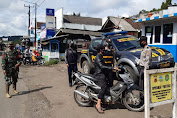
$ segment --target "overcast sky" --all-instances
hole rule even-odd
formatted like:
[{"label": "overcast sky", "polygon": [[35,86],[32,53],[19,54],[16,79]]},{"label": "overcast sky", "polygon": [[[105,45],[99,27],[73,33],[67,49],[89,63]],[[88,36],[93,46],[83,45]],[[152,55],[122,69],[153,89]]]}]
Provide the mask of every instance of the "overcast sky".
[{"label": "overcast sky", "polygon": [[[32,6],[34,5],[27,2],[30,2],[35,3],[35,2],[39,5],[40,5],[37,10],[37,21],[40,22],[45,22],[45,9],[48,8],[53,8],[56,10],[55,11],[61,8],[62,6],[64,9],[64,14],[72,14],[73,12],[82,14],[81,15],[81,16],[94,17],[102,18],[108,16],[125,16],[125,17],[133,15],[138,14],[140,10],[144,9],[146,10],[150,10],[154,8],[160,8],[162,2],[166,1],[164,0],[0,0],[0,12],[1,10],[0,19],[0,36],[2,36],[27,35],[28,25],[28,8],[23,6],[25,5],[23,4]],[[31,20],[33,23],[33,27],[34,25],[34,8],[31,8]],[[177,0],[173,0],[173,2],[177,2]]]}]

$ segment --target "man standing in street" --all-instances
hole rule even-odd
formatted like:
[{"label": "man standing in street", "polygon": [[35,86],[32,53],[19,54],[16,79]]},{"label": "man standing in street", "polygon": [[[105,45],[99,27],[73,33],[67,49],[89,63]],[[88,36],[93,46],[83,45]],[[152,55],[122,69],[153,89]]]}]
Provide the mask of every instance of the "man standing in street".
[{"label": "man standing in street", "polygon": [[75,78],[72,77],[72,72],[77,72],[78,68],[77,70],[77,50],[75,48],[74,43],[72,40],[69,44],[69,48],[65,51],[65,61],[66,65],[68,68],[68,74],[69,82],[69,86],[72,87],[72,80],[73,82]]},{"label": "man standing in street", "polygon": [[21,63],[18,57],[18,52],[14,50],[14,46],[13,42],[10,42],[8,45],[7,51],[6,49],[2,56],[2,64],[3,74],[5,75],[4,78],[6,82],[5,81],[6,87],[6,97],[9,98],[11,97],[9,93],[9,88],[12,83],[13,85],[13,91],[15,94],[19,94],[18,93],[16,90],[16,85],[18,77],[18,73],[17,70],[21,64]]},{"label": "man standing in street", "polygon": [[144,70],[148,70],[149,69],[151,65],[152,51],[150,47],[148,46],[147,41],[147,37],[143,36],[141,37],[140,38],[140,46],[143,47],[143,51],[141,53],[140,60],[138,65],[140,65],[140,77],[139,84],[141,88],[144,88]]}]

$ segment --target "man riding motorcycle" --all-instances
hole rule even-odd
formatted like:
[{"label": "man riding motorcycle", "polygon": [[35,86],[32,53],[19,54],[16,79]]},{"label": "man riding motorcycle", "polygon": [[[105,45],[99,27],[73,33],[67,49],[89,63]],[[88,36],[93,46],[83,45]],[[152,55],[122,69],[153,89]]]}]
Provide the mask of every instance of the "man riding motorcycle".
[{"label": "man riding motorcycle", "polygon": [[30,56],[30,47],[28,46],[24,52],[24,64],[25,66],[28,59],[29,61],[31,57]]},{"label": "man riding motorcycle", "polygon": [[94,75],[97,80],[98,78],[98,84],[100,85],[101,89],[99,92],[98,96],[98,100],[96,106],[95,105],[96,110],[100,113],[104,113],[104,111],[102,109],[101,105],[101,101],[104,97],[105,92],[107,87],[107,83],[106,79],[105,74],[106,71],[114,69],[114,70],[118,71],[118,68],[116,67],[114,68],[110,66],[105,66],[105,63],[103,57],[103,50],[106,48],[102,45],[100,43],[97,47],[98,54],[97,55],[95,59],[95,71]]},{"label": "man riding motorcycle", "polygon": [[[108,57],[109,58],[105,58],[105,62],[106,66],[115,66],[114,63],[115,65],[114,60],[114,52],[112,48],[112,44],[111,39],[107,38],[109,39],[106,39],[105,45],[104,56]],[[112,70],[104,72],[107,74],[105,74],[107,79],[109,83],[108,84],[109,87],[112,87],[113,85],[113,74]]]}]

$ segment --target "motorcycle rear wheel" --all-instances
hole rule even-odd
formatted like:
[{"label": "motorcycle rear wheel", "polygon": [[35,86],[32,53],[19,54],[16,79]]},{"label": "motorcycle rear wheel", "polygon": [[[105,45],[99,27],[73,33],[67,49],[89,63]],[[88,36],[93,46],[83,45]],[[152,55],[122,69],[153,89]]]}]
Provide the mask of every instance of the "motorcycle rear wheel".
[{"label": "motorcycle rear wheel", "polygon": [[123,102],[126,108],[131,111],[139,112],[144,110],[144,92],[140,90],[130,90],[126,92],[123,99]]},{"label": "motorcycle rear wheel", "polygon": [[[91,106],[92,101],[88,99],[84,98],[76,93],[74,91],[74,98],[76,102],[79,106],[86,107]],[[86,90],[86,86],[83,84],[79,84],[76,88],[75,90],[77,90],[83,93],[88,95],[87,91]]]}]

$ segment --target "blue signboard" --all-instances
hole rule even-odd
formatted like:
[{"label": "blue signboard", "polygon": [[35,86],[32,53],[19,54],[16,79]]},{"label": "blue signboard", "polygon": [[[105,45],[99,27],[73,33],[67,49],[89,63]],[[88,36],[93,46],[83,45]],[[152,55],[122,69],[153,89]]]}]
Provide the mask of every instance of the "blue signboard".
[{"label": "blue signboard", "polygon": [[52,38],[55,34],[55,30],[53,29],[47,29],[46,36],[48,38]]},{"label": "blue signboard", "polygon": [[41,31],[42,31],[46,28],[46,24],[42,24],[41,27]]},{"label": "blue signboard", "polygon": [[47,7],[46,11],[46,15],[49,16],[54,16],[54,9],[48,9]]}]

